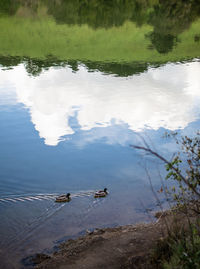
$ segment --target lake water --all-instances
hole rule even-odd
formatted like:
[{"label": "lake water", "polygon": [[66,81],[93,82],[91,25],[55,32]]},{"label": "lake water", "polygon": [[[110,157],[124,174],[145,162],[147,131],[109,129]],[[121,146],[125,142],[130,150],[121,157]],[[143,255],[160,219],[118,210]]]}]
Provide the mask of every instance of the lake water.
[{"label": "lake water", "polygon": [[[85,5],[79,0],[57,1],[34,1],[2,0],[0,4],[0,69],[0,214],[0,258],[3,268],[25,268],[22,259],[37,252],[51,252],[54,246],[66,239],[75,237],[83,233],[88,229],[149,221],[153,219],[153,212],[158,209],[145,168],[148,168],[155,191],[159,191],[161,184],[160,174],[164,177],[165,173],[163,164],[131,148],[130,145],[143,145],[142,137],[160,153],[169,158],[177,148],[172,140],[163,138],[165,132],[176,131],[180,134],[194,135],[199,128],[200,118],[200,7],[193,1],[189,4],[179,5],[180,1],[172,5],[169,0],[162,4],[157,1],[117,1],[110,1],[109,5],[101,1],[91,1]],[[54,202],[57,195],[71,192],[72,198],[71,203],[59,204]],[[109,188],[109,195],[103,199],[93,199],[94,191],[105,187]],[[158,194],[163,205],[167,206],[164,195]]]}]

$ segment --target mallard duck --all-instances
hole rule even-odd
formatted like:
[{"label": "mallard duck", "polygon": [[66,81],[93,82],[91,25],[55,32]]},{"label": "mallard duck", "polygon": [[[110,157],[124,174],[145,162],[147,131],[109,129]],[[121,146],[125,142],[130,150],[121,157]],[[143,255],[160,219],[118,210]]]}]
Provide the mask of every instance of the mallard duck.
[{"label": "mallard duck", "polygon": [[105,197],[108,193],[107,190],[107,188],[104,188],[104,190],[100,190],[95,192],[94,197],[95,198]]},{"label": "mallard duck", "polygon": [[72,194],[68,193],[67,194],[61,195],[56,198],[55,202],[69,202],[71,200],[70,195]]}]

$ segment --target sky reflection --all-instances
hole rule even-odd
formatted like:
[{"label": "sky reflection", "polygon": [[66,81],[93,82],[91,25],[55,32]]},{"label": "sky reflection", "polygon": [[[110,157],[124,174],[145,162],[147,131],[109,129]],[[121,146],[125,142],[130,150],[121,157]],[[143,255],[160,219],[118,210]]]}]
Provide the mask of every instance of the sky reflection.
[{"label": "sky reflection", "polygon": [[41,138],[43,138],[46,145],[54,146],[58,145],[59,141],[72,138],[74,134],[81,130],[84,133],[89,134],[82,137],[84,141],[79,141],[79,146],[97,139],[106,138],[106,142],[110,144],[115,143],[123,144],[129,137],[129,131],[125,137],[121,135],[123,128],[127,128],[131,131],[141,131],[147,129],[157,130],[162,127],[169,130],[184,129],[189,123],[198,119],[199,115],[200,93],[200,81],[199,77],[200,69],[200,62],[192,62],[185,64],[168,64],[162,67],[149,69],[146,73],[125,78],[104,75],[99,72],[88,72],[84,66],[80,66],[79,71],[74,74],[70,68],[51,68],[37,77],[28,76],[23,65],[20,65],[10,70],[0,71],[0,94],[1,100],[0,105],[7,104],[21,103],[29,109],[32,121]]}]

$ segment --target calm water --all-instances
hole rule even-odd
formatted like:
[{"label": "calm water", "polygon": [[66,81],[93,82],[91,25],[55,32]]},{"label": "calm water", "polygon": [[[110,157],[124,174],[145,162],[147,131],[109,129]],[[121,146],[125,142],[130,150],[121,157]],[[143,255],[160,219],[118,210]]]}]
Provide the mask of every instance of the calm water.
[{"label": "calm water", "polygon": [[[131,149],[130,144],[142,144],[141,135],[165,157],[171,157],[176,148],[172,140],[162,138],[166,131],[177,131],[181,134],[193,135],[199,127],[200,119],[200,19],[200,7],[192,0],[190,4],[177,2],[172,5],[169,1],[144,1],[140,2],[134,1],[109,1],[109,5],[101,1],[91,1],[87,5],[80,1],[52,1],[43,0],[34,1],[2,0],[0,4],[0,90],[0,213],[0,257],[3,268],[24,268],[20,260],[39,251],[50,252],[54,246],[63,240],[74,237],[96,227],[114,226],[152,220],[151,215],[145,213],[146,208],[153,213],[157,208],[144,167],[148,167],[155,190],[159,190],[161,183],[158,171],[164,176],[163,165],[142,153]],[[56,195],[68,192],[72,193],[72,202],[65,204],[58,204],[54,202]],[[96,189],[108,187],[110,194],[104,199],[94,199],[93,194]],[[161,202],[166,206],[164,197],[160,195]]]}]

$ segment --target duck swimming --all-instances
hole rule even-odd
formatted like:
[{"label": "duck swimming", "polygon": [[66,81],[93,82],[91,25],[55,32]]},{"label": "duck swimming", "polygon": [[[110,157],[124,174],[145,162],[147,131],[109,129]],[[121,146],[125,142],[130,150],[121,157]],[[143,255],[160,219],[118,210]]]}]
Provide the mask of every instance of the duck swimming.
[{"label": "duck swimming", "polygon": [[67,194],[61,195],[56,198],[55,202],[69,202],[71,200],[70,195],[72,194],[68,193]]},{"label": "duck swimming", "polygon": [[108,193],[107,190],[107,188],[104,188],[104,190],[100,190],[95,192],[94,197],[95,198],[106,197]]}]

